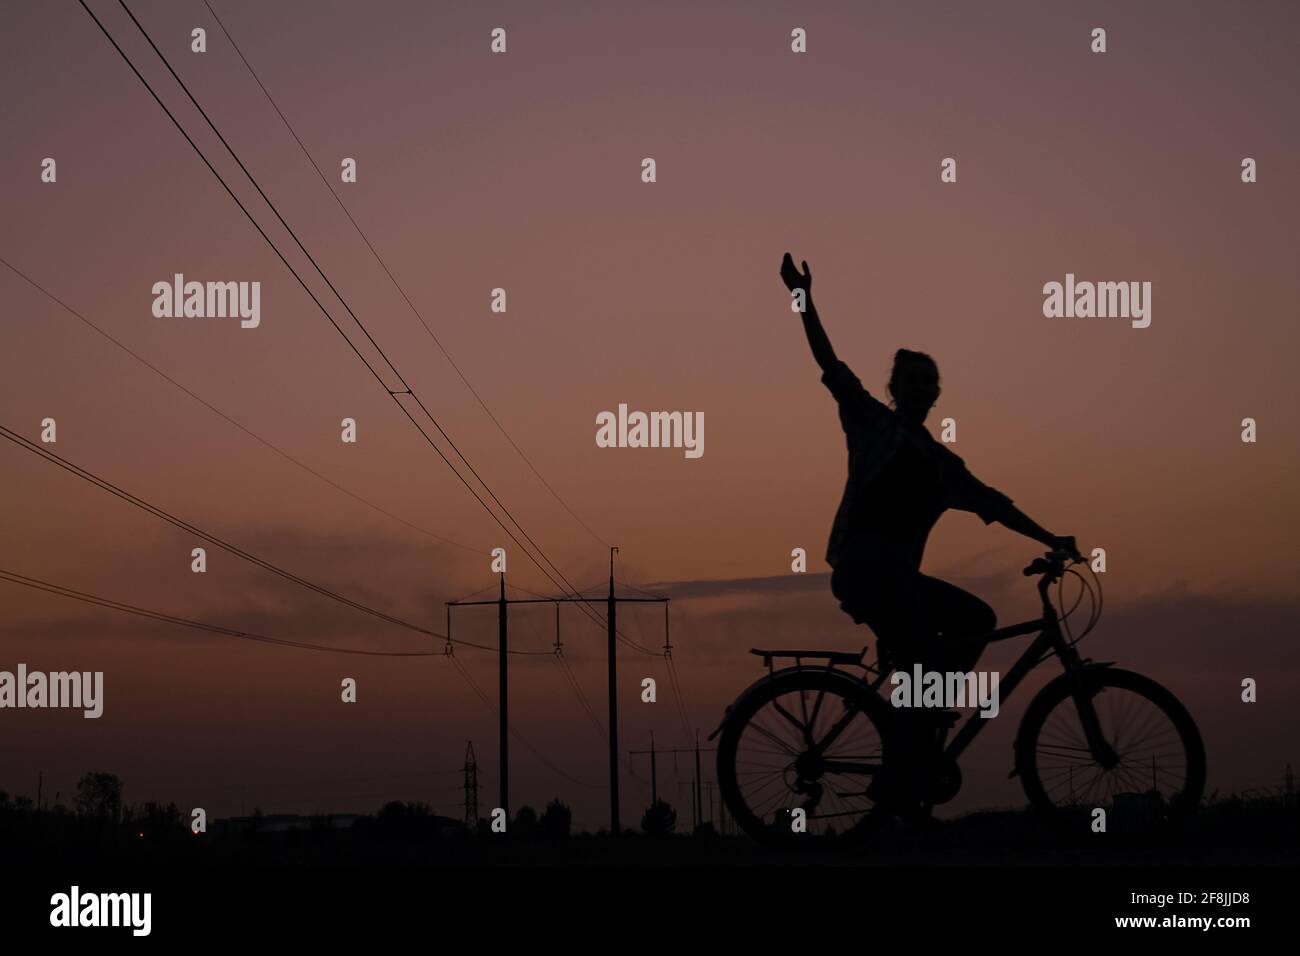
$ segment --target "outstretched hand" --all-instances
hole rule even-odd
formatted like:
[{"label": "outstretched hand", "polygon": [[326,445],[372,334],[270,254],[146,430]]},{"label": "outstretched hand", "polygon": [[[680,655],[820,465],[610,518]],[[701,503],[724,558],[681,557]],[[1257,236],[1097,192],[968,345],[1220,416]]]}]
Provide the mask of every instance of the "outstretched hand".
[{"label": "outstretched hand", "polygon": [[801,289],[806,293],[810,293],[812,278],[811,272],[806,261],[802,262],[803,271],[802,275],[794,264],[791,254],[787,252],[782,261],[780,274],[788,289],[792,292]]}]

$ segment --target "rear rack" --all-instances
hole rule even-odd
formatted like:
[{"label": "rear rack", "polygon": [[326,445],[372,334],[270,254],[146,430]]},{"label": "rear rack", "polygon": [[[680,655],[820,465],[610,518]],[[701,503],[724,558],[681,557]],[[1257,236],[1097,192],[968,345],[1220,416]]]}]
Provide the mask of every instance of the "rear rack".
[{"label": "rear rack", "polygon": [[823,660],[831,667],[842,665],[867,667],[863,662],[868,648],[864,646],[861,651],[856,653],[837,651],[805,649],[775,650],[751,648],[750,653],[761,657],[765,666],[772,670],[774,658],[793,658],[797,667],[802,665],[804,659]]}]

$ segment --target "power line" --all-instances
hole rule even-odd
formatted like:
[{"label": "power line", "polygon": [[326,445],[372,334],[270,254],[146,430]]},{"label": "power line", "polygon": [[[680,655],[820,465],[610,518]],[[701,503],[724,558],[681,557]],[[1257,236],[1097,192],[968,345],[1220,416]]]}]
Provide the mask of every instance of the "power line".
[{"label": "power line", "polygon": [[625,581],[616,581],[616,583],[620,584],[632,590],[645,595],[653,597],[662,597],[663,595]]},{"label": "power line", "polygon": [[410,522],[340,485],[254,432],[204,399],[141,356],[81,313],[71,307],[1,256],[0,262],[38,291],[147,368],[209,410],[292,463],[330,486],[389,518],[431,538],[480,555],[480,550],[427,530]]},{"label": "power line", "polygon": [[[629,638],[620,630],[616,628],[616,636],[622,643],[650,656],[659,656],[658,653],[637,643]],[[598,597],[590,599],[585,598],[584,592],[599,586],[600,582],[595,584],[584,587],[573,592],[575,596],[582,598],[584,602],[596,603],[604,599]],[[552,600],[551,596],[545,595],[539,593],[517,585],[507,584],[508,589],[509,587],[543,600]],[[606,628],[607,624],[603,618],[596,619],[587,614],[588,619],[601,628]]]},{"label": "power line", "polygon": [[[292,648],[353,655],[387,657],[420,657],[443,656],[440,652],[425,651],[411,652],[375,651],[351,648],[341,648],[276,638],[254,632],[231,628],[181,617],[140,607],[16,573],[0,568],[0,579],[36,590],[149,619],[231,637]],[[575,784],[592,789],[601,788],[571,776],[549,760],[529,741],[512,728],[511,734],[543,764],[554,772]],[[495,707],[478,686],[461,662],[452,655],[450,658],[471,688],[492,714],[496,713]]]},{"label": "power line", "polygon": [[324,174],[289,121],[256,72],[222,20],[207,0],[202,0],[224,33],[235,51],[292,137],[365,244],[434,343],[497,428],[546,489],[580,526],[605,548],[610,547],[568,504],[541,474],[490,409],[438,338],[361,227]]},{"label": "power line", "polygon": [[[658,657],[659,653],[644,646],[627,637],[621,629],[616,628],[616,637],[624,644],[649,656]],[[544,601],[549,601],[553,598],[517,585],[507,584],[507,588],[512,588]],[[580,589],[573,594],[584,601],[598,602],[605,599],[600,598],[587,599],[583,593],[598,586],[600,582]],[[587,615],[587,619],[603,629],[608,627],[604,619],[593,619],[591,615]]]},{"label": "power line", "polygon": [[[574,784],[589,789],[604,789],[598,785],[594,785],[578,779],[564,771],[549,760],[516,729],[512,725],[508,732],[544,765],[558,775]],[[445,655],[453,664],[471,689],[493,716],[497,715],[498,709],[478,685],[461,662],[453,655]]]},{"label": "power line", "polygon": [[151,619],[232,637],[296,648],[326,652],[370,656],[395,657],[417,657],[438,656],[436,652],[427,651],[395,652],[342,648],[285,640],[247,631],[220,626],[159,612],[90,594],[70,588],[0,569],[0,579],[41,591]]},{"label": "power line", "polygon": [[665,654],[666,664],[674,697],[676,712],[681,722],[684,733],[688,742],[691,736],[691,728],[682,693],[680,681],[672,657]]},{"label": "power line", "polygon": [[602,740],[607,740],[608,736],[605,730],[588,699],[583,691],[562,650],[557,650],[553,656],[560,668],[563,675],[578,699],[580,705]]},{"label": "power line", "polygon": [[[390,623],[428,636],[449,639],[447,635],[384,612],[349,598],[256,556],[233,544],[181,519],[62,457],[0,424],[0,437],[57,465],[75,476],[92,484],[188,533],[192,534],[276,575],[344,605]],[[464,645],[486,650],[496,650],[489,646],[460,641]],[[538,655],[549,653],[517,651],[512,653]]]},{"label": "power line", "polygon": [[[516,544],[520,544],[521,549],[528,553],[509,530],[482,500],[474,490],[451,464],[442,451],[418,423],[414,419],[406,408],[397,399],[393,390],[389,388],[370,363],[346,334],[301,277],[276,245],[270,238],[218,172],[178,121],[120,46],[83,0],[79,0],[83,7],[132,71],[147,89],[150,94],[163,110],[192,148],[217,179],[222,186],[236,203],[255,228],[302,287],[327,319],[339,333],[371,374],[394,400],[398,406],[426,440],[451,468],[453,472],[470,491],[480,503],[506,532]],[[220,137],[220,133],[214,128],[214,132]],[[249,174],[250,181],[253,178]],[[270,205],[269,199],[267,199],[268,205]],[[235,157],[237,162],[239,157]]]},{"label": "power line", "polygon": [[498,587],[498,583],[494,582],[488,585],[462,597],[450,603],[456,603],[460,601],[468,600],[470,597],[474,597],[487,591],[495,589]]},{"label": "power line", "polygon": [[[438,652],[425,651],[411,652],[375,651],[351,648],[341,648],[276,638],[254,632],[231,628],[181,617],[132,605],[20,574],[0,568],[0,579],[36,590],[154,620],[236,638],[294,648],[321,652],[380,657],[418,657],[445,656]],[[571,776],[553,763],[517,731],[511,728],[512,735],[543,764],[554,772],[575,784],[592,789],[601,788]],[[452,655],[451,660],[475,693],[492,714],[496,709],[462,664]]]},{"label": "power line", "polygon": [[[615,637],[623,644],[651,657],[660,657],[660,653],[644,646],[631,639],[621,629],[615,628]],[[603,582],[596,582],[591,585],[585,586],[574,593],[585,601],[599,602],[606,599],[597,597],[592,599],[587,599],[584,593],[602,585]],[[595,622],[603,629],[607,627],[607,622],[602,618]],[[521,590],[540,598],[548,597],[520,588]]]},{"label": "power line", "polygon": [[[239,167],[350,316],[401,385],[401,390],[392,388],[348,336],[235,193],[84,0],[79,0],[82,6],[185,139],[317,306],[379,384],[484,509],[539,570],[558,587],[576,593],[563,573],[532,538],[469,462],[382,349],[295,233],[138,20],[122,0],[120,5]],[[494,511],[414,417],[401,399],[400,395],[409,395],[504,515],[537,553],[530,551]],[[584,613],[603,624],[603,620],[591,610],[587,598],[577,595]],[[520,738],[522,743],[544,761],[540,753]],[[565,583],[555,581],[552,571]]]},{"label": "power line", "polygon": [[[689,717],[679,676],[676,669],[674,661],[666,646],[664,654],[674,694],[676,709],[684,731],[689,740],[691,734]],[[639,586],[624,581],[618,583],[636,592],[655,597],[662,596]],[[665,616],[665,627],[667,621]]]},{"label": "power line", "polygon": [[522,527],[464,456],[454,442],[419,398],[304,245],[183,81],[123,0],[119,4],[262,198],[356,324],[402,386],[401,390],[391,389],[324,307],[189,135],[120,46],[83,0],[79,0],[82,6],[195,151],[299,282],[371,374],[479,503],[539,569],[558,587],[563,587],[501,520],[419,424],[398,396],[409,395],[505,515],[556,574],[574,591],[563,574]]}]

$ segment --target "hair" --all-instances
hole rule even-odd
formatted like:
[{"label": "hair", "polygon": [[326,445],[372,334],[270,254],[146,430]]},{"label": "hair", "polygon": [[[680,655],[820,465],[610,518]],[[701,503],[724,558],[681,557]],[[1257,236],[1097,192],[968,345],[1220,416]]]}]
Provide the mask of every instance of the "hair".
[{"label": "hair", "polygon": [[929,354],[900,348],[896,352],[889,382],[891,394],[897,385],[901,369],[909,366],[928,365],[933,371],[937,380],[939,376],[937,364]]}]

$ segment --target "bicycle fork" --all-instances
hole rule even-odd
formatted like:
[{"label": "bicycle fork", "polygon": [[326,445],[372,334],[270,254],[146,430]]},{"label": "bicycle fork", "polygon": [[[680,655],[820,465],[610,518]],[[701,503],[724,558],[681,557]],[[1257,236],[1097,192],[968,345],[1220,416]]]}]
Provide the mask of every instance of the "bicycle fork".
[{"label": "bicycle fork", "polygon": [[1082,666],[1072,672],[1072,680],[1071,694],[1075,702],[1090,753],[1100,766],[1108,771],[1119,764],[1118,754],[1105,738],[1094,702],[1096,690],[1090,690],[1088,676],[1090,668]]},{"label": "bicycle fork", "polygon": [[1040,581],[1038,589],[1043,601],[1044,619],[1050,623],[1050,629],[1045,633],[1063,665],[1071,683],[1071,695],[1074,700],[1090,753],[1100,766],[1107,770],[1113,769],[1119,762],[1118,754],[1105,739],[1094,703],[1096,690],[1091,690],[1089,676],[1093,668],[1110,666],[1107,664],[1095,664],[1083,661],[1072,644],[1065,641],[1061,633],[1058,619],[1049,599],[1047,587],[1051,580],[1045,577]]}]

